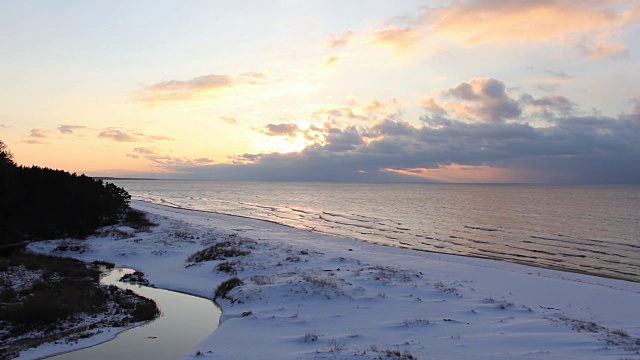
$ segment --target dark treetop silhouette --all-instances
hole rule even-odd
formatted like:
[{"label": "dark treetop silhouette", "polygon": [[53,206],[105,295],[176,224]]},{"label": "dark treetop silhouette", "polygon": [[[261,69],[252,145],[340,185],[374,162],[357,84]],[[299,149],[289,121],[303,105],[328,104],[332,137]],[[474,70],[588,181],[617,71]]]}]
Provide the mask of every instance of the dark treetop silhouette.
[{"label": "dark treetop silhouette", "polygon": [[113,223],[129,208],[130,195],[124,190],[111,183],[105,183],[87,176],[74,174],[64,171],[34,166],[28,167],[16,165],[11,154],[4,143],[0,140],[0,246],[31,240],[40,240],[66,236],[73,237],[85,237],[101,226]]}]

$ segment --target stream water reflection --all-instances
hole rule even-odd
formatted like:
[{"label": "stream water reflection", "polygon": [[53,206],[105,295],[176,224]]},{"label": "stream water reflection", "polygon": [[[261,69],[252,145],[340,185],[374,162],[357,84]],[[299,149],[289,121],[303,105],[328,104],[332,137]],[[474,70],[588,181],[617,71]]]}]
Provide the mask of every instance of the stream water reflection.
[{"label": "stream water reflection", "polygon": [[116,268],[104,276],[100,281],[104,284],[115,285],[124,289],[130,289],[138,294],[155,300],[162,312],[162,316],[155,320],[146,324],[121,333],[113,340],[87,348],[63,354],[50,358],[58,360],[87,359],[95,360],[108,359],[175,359],[179,358],[211,334],[218,326],[221,313],[218,307],[210,300],[181,293],[125,283],[118,281],[125,274],[135,272],[131,269]]}]

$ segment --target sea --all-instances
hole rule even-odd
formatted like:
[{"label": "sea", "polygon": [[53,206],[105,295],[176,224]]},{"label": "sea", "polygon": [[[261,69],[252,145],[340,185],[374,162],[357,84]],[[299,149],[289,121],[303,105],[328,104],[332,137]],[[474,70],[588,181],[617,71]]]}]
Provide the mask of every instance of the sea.
[{"label": "sea", "polygon": [[398,184],[246,182],[151,180],[108,180],[125,189],[136,199],[169,206],[266,220],[309,231],[417,250],[493,259],[638,282],[640,278],[640,185],[588,185],[420,184]]}]

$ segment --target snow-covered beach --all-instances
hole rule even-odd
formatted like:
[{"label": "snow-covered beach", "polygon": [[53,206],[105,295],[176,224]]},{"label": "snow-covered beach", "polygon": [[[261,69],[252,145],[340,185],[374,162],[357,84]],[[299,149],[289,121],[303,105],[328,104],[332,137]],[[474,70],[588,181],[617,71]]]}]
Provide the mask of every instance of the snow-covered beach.
[{"label": "snow-covered beach", "polygon": [[[85,260],[102,260],[143,271],[154,286],[211,298],[218,285],[233,277],[241,278],[243,284],[217,300],[223,311],[220,327],[209,337],[186,354],[185,358],[260,359],[365,359],[369,358],[432,359],[640,359],[640,283],[636,283],[544,269],[490,260],[452,256],[384,246],[308,232],[258,220],[172,208],[134,200],[131,207],[147,212],[151,221],[160,224],[149,232],[138,232],[122,227],[115,227],[87,241],[60,240],[30,244],[34,251],[74,257]],[[222,243],[241,255],[221,260],[188,263],[187,258],[198,251]],[[27,358],[60,352],[57,345],[44,346],[23,354]],[[81,252],[53,252],[61,242],[75,243],[82,248]]]}]

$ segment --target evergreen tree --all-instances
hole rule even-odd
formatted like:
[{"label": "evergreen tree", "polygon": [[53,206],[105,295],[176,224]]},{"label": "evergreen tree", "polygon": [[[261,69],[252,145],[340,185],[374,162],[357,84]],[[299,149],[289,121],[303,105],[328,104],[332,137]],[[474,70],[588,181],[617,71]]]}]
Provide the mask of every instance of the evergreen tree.
[{"label": "evergreen tree", "polygon": [[8,149],[7,145],[1,140],[0,141],[0,168],[4,168],[6,166],[14,166],[15,164],[13,159],[13,155]]},{"label": "evergreen tree", "polygon": [[34,166],[30,167],[17,166],[5,144],[0,141],[0,245],[16,243],[26,240],[40,240],[66,236],[77,237],[85,237],[101,226],[114,223],[129,207],[130,195],[123,189],[111,183],[106,183],[83,175],[71,174],[67,172]]}]

